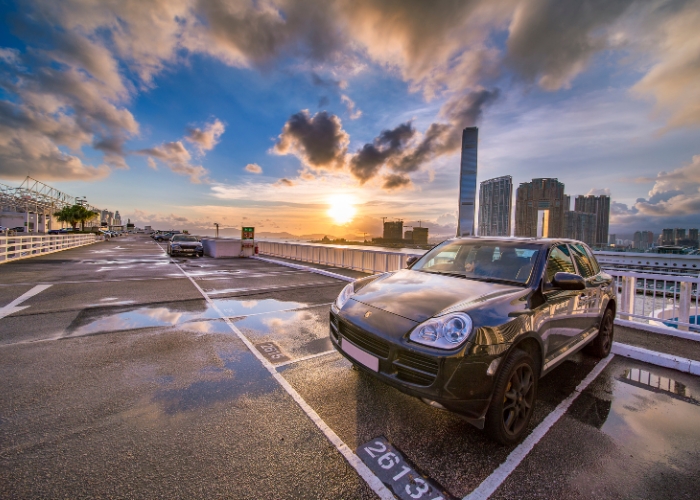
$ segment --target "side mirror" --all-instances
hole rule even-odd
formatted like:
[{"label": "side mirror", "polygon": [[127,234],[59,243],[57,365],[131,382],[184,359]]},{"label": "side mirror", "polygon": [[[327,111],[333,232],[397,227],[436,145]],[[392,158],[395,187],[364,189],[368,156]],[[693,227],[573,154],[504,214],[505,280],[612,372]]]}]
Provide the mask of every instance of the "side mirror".
[{"label": "side mirror", "polygon": [[580,275],[562,272],[557,272],[552,281],[551,286],[553,289],[566,290],[583,290],[586,288],[586,284],[584,280]]},{"label": "side mirror", "polygon": [[416,256],[412,256],[408,258],[406,263],[406,267],[409,268],[417,261],[418,261],[420,257]]}]

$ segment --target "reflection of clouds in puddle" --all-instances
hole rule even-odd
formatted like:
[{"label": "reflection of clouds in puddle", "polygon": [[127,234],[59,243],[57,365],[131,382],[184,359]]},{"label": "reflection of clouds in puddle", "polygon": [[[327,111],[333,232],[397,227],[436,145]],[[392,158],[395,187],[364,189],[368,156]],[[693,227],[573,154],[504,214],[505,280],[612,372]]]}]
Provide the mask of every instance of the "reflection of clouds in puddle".
[{"label": "reflection of clouds in puddle", "polygon": [[[66,336],[80,336],[100,332],[119,331],[153,327],[164,327],[181,326],[185,329],[199,333],[230,333],[219,325],[210,325],[215,321],[192,321],[219,317],[211,307],[203,305],[200,311],[178,311],[163,307],[150,308],[146,307],[129,311],[125,311],[98,317],[86,324],[80,326]],[[109,302],[110,307],[115,302]]]},{"label": "reflection of clouds in puddle", "polygon": [[676,399],[668,395],[637,387],[615,380],[614,383],[611,413],[600,429],[626,447],[634,456],[653,463],[663,463],[674,468],[683,468],[683,464],[676,463],[684,450],[689,453],[700,448],[700,438],[697,432],[697,423],[700,419],[700,406]]},{"label": "reflection of clouds in puddle", "polygon": [[213,299],[214,302],[226,316],[238,316],[296,309],[306,307],[310,304],[290,301],[281,301],[273,299],[251,300],[243,300],[230,298],[228,299]]}]

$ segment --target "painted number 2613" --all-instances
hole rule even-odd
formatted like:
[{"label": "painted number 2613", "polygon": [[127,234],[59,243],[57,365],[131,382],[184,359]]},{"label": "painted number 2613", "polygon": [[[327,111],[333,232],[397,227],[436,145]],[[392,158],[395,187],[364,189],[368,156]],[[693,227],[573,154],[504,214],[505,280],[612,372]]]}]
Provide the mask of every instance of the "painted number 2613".
[{"label": "painted number 2613", "polygon": [[[400,465],[401,460],[394,452],[388,452],[386,447],[381,441],[376,441],[370,446],[365,447],[364,450],[370,457],[377,460],[378,465],[385,470],[389,470],[396,466]],[[428,493],[430,489],[429,485],[421,478],[417,477],[413,477],[412,481],[405,486],[405,492],[412,498],[417,499],[422,498],[424,494]],[[408,466],[403,464],[397,474],[392,477],[393,481],[397,481],[409,473],[414,471]],[[444,500],[442,496],[438,496],[429,500]]]}]

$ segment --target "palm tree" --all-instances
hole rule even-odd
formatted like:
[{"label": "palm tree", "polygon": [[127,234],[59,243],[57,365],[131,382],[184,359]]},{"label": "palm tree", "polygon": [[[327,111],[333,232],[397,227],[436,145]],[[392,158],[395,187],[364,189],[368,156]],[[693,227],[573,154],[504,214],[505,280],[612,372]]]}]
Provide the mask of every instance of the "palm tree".
[{"label": "palm tree", "polygon": [[75,205],[71,208],[75,209],[75,214],[77,219],[81,224],[81,230],[84,231],[84,226],[87,221],[93,218],[98,215],[98,211],[90,210],[81,205]]},{"label": "palm tree", "polygon": [[59,211],[53,214],[59,222],[65,222],[71,225],[74,231],[79,221],[75,208],[80,206],[76,205],[71,206],[65,206]]}]

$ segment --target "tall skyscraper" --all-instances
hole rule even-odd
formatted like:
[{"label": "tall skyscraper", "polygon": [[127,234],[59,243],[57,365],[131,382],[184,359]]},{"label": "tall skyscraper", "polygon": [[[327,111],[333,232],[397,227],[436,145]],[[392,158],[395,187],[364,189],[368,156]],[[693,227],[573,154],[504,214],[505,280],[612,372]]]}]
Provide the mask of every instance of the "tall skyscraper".
[{"label": "tall skyscraper", "polygon": [[572,211],[565,211],[563,233],[564,237],[582,241],[590,245],[594,244],[593,242],[596,236],[597,222],[596,214]]},{"label": "tall skyscraper", "polygon": [[577,212],[591,213],[596,215],[596,232],[594,240],[590,244],[599,246],[603,246],[607,244],[608,238],[610,211],[610,196],[603,195],[599,196],[587,195],[589,196],[580,195],[575,198],[575,206],[574,210]]},{"label": "tall skyscraper", "polygon": [[675,243],[675,239],[674,230],[669,228],[666,228],[662,230],[661,239],[661,244],[664,245],[674,245]]},{"label": "tall skyscraper", "polygon": [[692,228],[690,229],[689,230],[689,234],[688,239],[692,241],[698,242],[698,229]]},{"label": "tall skyscraper", "polygon": [[463,130],[462,143],[462,151],[460,169],[460,188],[458,217],[457,236],[475,235],[475,204],[477,169],[478,137],[478,127],[468,127]]},{"label": "tall skyscraper", "polygon": [[484,181],[480,184],[479,199],[479,226],[478,234],[481,236],[510,236],[511,202],[513,189],[511,176],[504,176]]},{"label": "tall skyscraper", "polygon": [[565,201],[564,184],[559,182],[556,178],[540,178],[528,183],[521,183],[516,192],[515,231],[515,236],[524,237],[538,237],[538,221],[544,221],[544,227],[542,227],[542,235],[549,237],[561,237],[564,218],[564,213],[567,209],[564,205]]}]

